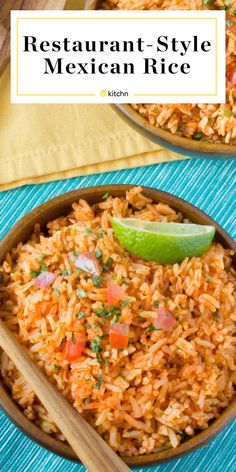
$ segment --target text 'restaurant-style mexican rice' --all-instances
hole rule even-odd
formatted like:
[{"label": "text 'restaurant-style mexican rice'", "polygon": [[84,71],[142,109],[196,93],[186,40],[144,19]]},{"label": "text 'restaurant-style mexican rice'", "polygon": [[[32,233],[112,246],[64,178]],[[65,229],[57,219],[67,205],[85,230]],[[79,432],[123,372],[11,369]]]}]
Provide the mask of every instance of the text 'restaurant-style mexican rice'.
[{"label": "text 'restaurant-style mexican rice'", "polygon": [[[69,401],[112,447],[122,455],[140,455],[176,446],[200,430],[205,429],[213,419],[218,417],[234,396],[234,385],[236,378],[235,349],[236,338],[235,329],[236,314],[235,285],[235,273],[232,267],[232,251],[224,248],[215,242],[202,257],[186,258],[181,264],[163,265],[138,259],[123,249],[115,237],[110,222],[111,216],[138,218],[151,221],[184,222],[182,215],[163,203],[155,203],[142,195],[140,188],[134,188],[126,193],[126,198],[113,198],[107,194],[99,203],[91,206],[84,200],[74,203],[71,213],[66,217],[61,217],[49,223],[47,233],[42,233],[38,224],[29,241],[14,248],[1,266],[0,311],[7,325],[27,348],[34,360]],[[47,432],[63,440],[62,436],[35,395],[4,352],[0,356],[1,375],[13,398],[23,410],[25,415]]]},{"label": "text 'restaurant-style mexican rice'", "polygon": [[[155,127],[162,128],[175,134],[196,140],[210,141],[216,143],[223,142],[229,144],[236,144],[236,1],[228,0],[118,0],[104,0],[102,4],[102,9],[139,10],[207,10],[222,9],[226,11],[226,104],[141,104],[133,105],[134,109],[149,121]],[[199,71],[199,74],[204,74],[204,71]]]}]

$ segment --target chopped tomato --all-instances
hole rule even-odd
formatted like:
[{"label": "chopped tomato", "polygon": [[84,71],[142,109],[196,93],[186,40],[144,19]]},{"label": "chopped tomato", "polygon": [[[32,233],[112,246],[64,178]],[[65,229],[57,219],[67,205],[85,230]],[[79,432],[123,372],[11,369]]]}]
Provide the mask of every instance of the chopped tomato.
[{"label": "chopped tomato", "polygon": [[65,359],[69,361],[70,362],[75,360],[79,358],[81,355],[86,345],[86,339],[81,337],[76,334],[73,334],[72,338],[68,340],[67,341],[65,345],[64,351]]},{"label": "chopped tomato", "polygon": [[112,348],[117,349],[123,349],[127,347],[128,346],[129,330],[129,326],[125,323],[118,323],[120,322],[110,325],[109,337],[109,341]]},{"label": "chopped tomato", "polygon": [[165,307],[161,307],[156,310],[157,314],[157,319],[156,317],[153,321],[153,324],[156,329],[162,329],[165,331],[171,331],[175,324],[176,324],[176,320],[172,312],[165,308]]},{"label": "chopped tomato", "polygon": [[96,276],[100,275],[101,271],[97,258],[92,254],[88,253],[82,253],[77,256],[73,258],[73,262],[76,267],[81,269],[95,276]]},{"label": "chopped tomato", "polygon": [[236,85],[236,67],[235,65],[229,69],[227,73],[227,78],[229,82],[231,82],[232,85]]},{"label": "chopped tomato", "polygon": [[109,280],[107,286],[107,296],[108,304],[111,305],[117,305],[118,302],[123,300],[125,296],[125,289],[114,282],[115,281]]}]

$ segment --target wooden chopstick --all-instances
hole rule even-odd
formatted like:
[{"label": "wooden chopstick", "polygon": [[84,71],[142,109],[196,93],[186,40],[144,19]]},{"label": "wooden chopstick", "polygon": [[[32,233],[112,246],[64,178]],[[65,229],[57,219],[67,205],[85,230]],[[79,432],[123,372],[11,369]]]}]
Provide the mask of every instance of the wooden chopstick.
[{"label": "wooden chopstick", "polygon": [[96,432],[76,411],[48,379],[30,357],[26,349],[21,345],[17,339],[8,329],[0,318],[0,346],[6,353],[24,377],[57,425],[67,440],[89,472],[127,472],[131,470],[120,458],[105,442]]}]

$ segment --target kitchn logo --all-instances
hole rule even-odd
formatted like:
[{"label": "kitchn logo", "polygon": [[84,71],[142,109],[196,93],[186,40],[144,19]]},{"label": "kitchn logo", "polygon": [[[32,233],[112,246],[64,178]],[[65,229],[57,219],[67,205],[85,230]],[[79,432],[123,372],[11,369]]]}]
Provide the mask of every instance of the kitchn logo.
[{"label": "kitchn logo", "polygon": [[100,96],[103,97],[128,97],[130,93],[122,91],[108,90],[103,89],[103,90],[100,91]]}]

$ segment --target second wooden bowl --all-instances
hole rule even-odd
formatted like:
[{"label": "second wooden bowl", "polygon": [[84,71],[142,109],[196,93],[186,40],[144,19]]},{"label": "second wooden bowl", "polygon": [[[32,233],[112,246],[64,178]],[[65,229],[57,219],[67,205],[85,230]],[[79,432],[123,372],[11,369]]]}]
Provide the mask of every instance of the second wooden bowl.
[{"label": "second wooden bowl", "polygon": [[[152,141],[177,153],[187,156],[198,158],[214,158],[223,159],[236,157],[236,145],[230,145],[223,143],[215,143],[199,141],[176,135],[168,131],[151,125],[148,120],[135,111],[131,105],[127,104],[116,104],[111,106],[119,115],[123,119],[136,130]],[[100,9],[103,0],[87,0],[86,2],[85,9],[92,10]]]},{"label": "second wooden bowl", "polygon": [[[43,227],[51,220],[62,215],[66,215],[71,209],[72,203],[82,198],[86,200],[91,204],[101,201],[101,197],[107,192],[115,197],[124,196],[126,191],[134,187],[130,185],[107,185],[91,188],[79,189],[52,199],[36,208],[17,222],[0,243],[0,262],[4,260],[8,252],[19,242],[25,242],[29,238],[33,231],[35,224],[38,223]],[[236,415],[236,397],[215,421],[211,423],[207,429],[197,434],[189,440],[183,443],[175,449],[166,450],[156,453],[134,457],[125,457],[124,460],[129,464],[135,466],[142,466],[146,464],[159,463],[181,456],[192,451],[202,445],[206,443],[223,429]],[[45,433],[25,416],[20,408],[13,400],[9,392],[0,379],[0,405],[10,419],[26,434],[33,440],[49,450],[63,457],[78,461],[78,459],[70,446],[60,441]],[[232,239],[220,226],[204,213],[192,205],[181,199],[171,194],[150,188],[143,187],[143,191],[144,195],[150,198],[155,202],[163,202],[168,204],[178,211],[191,221],[198,224],[213,225],[216,229],[216,238],[224,247],[236,250],[236,245]]]}]

